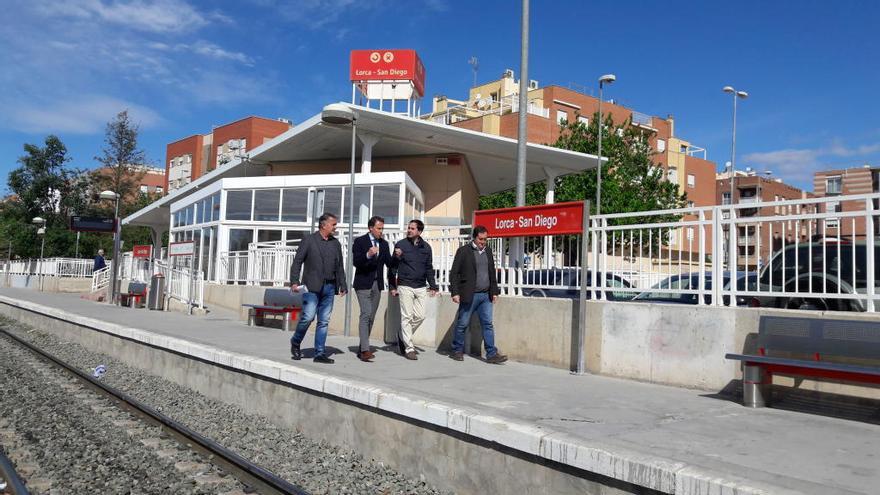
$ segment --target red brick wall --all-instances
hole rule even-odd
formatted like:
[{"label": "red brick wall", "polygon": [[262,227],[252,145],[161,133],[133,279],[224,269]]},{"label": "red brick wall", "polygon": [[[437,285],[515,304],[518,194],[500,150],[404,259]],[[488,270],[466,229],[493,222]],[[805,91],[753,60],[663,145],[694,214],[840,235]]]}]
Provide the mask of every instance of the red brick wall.
[{"label": "red brick wall", "polygon": [[201,135],[195,135],[184,139],[168,144],[166,148],[165,171],[163,186],[166,194],[168,190],[168,181],[170,161],[176,157],[188,154],[192,154],[192,166],[191,170],[193,179],[199,177],[204,172],[200,169],[202,160],[203,138]]},{"label": "red brick wall", "polygon": [[263,144],[265,138],[273,138],[288,130],[290,125],[280,121],[258,117],[248,117],[235,122],[215,128],[213,132],[213,141],[208,162],[208,171],[215,169],[217,165],[217,148],[228,141],[234,139],[246,139],[246,150],[251,150]]}]

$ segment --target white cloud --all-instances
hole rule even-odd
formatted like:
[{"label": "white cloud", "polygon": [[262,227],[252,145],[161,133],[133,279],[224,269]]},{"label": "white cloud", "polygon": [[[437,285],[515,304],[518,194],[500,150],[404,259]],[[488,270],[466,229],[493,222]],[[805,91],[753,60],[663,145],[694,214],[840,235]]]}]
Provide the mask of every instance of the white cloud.
[{"label": "white cloud", "polygon": [[150,128],[162,120],[156,112],[148,108],[115,98],[101,95],[87,95],[61,101],[46,101],[38,103],[29,103],[13,104],[7,108],[6,126],[15,130],[38,133],[59,133],[90,134],[103,132],[106,124],[120,112],[127,109],[133,121],[143,128]]},{"label": "white cloud", "polygon": [[142,31],[160,33],[192,31],[207,25],[211,19],[223,19],[222,15],[203,14],[183,0],[156,0],[152,1],[136,0],[113,0],[109,1],[99,0],[38,0],[34,5],[37,11],[47,16],[56,17],[56,16],[77,18],[89,21],[102,21]]},{"label": "white cloud", "polygon": [[860,164],[860,160],[880,158],[874,155],[880,152],[880,142],[848,146],[839,138],[831,141],[828,145],[818,148],[811,148],[797,149],[793,148],[747,154],[743,158],[743,166],[748,165],[759,170],[763,169],[772,170],[774,174],[796,180],[801,180],[806,176],[810,176],[815,172],[823,169],[856,166]]}]

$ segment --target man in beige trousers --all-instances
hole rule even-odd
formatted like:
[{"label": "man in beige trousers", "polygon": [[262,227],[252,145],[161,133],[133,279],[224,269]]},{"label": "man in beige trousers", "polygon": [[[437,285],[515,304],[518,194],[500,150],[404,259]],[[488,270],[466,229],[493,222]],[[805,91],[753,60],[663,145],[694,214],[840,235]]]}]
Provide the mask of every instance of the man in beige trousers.
[{"label": "man in beige trousers", "polygon": [[392,296],[400,296],[401,326],[398,342],[400,353],[409,360],[418,360],[412,340],[413,335],[425,318],[425,305],[427,298],[435,296],[438,292],[432,261],[432,249],[421,237],[425,224],[420,220],[411,220],[408,225],[406,238],[396,243],[389,273],[389,288]]}]

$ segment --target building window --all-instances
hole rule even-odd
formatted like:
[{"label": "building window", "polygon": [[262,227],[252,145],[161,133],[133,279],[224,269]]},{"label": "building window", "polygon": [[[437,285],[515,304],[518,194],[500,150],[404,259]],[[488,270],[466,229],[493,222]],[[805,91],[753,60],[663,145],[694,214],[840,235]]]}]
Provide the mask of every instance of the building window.
[{"label": "building window", "polygon": [[623,137],[624,135],[624,129],[622,128],[617,128],[616,133],[618,137]]},{"label": "building window", "polygon": [[690,208],[694,208],[695,206],[695,205],[694,201],[689,201],[691,200],[687,201],[687,207]]},{"label": "building window", "polygon": [[839,175],[835,177],[830,177],[826,178],[826,195],[837,195],[841,194],[842,188],[842,179]]},{"label": "building window", "polygon": [[678,184],[678,179],[677,168],[675,167],[670,167],[667,172],[667,177],[670,183]]},{"label": "building window", "polygon": [[556,115],[558,124],[562,125],[563,123],[568,121],[568,115],[566,111],[561,110],[557,110],[557,114]]},{"label": "building window", "polygon": [[730,192],[724,192],[722,193],[721,204],[724,205],[730,205],[731,203],[731,196]]},{"label": "building window", "polygon": [[296,189],[284,189],[282,195],[282,204],[281,221],[286,222],[303,222],[307,221],[308,196],[308,188],[298,188]]},{"label": "building window", "polygon": [[251,220],[252,199],[253,193],[252,189],[242,191],[228,191],[226,199],[226,220]]},{"label": "building window", "polygon": [[687,185],[690,189],[695,187],[695,175],[691,174],[688,174],[687,179]]},{"label": "building window", "polygon": [[[841,211],[839,202],[830,202],[826,204],[826,209],[828,213],[836,213]],[[827,218],[826,221],[826,228],[838,228],[839,223],[839,219],[835,218]]]},{"label": "building window", "polygon": [[374,186],[373,195],[373,214],[381,216],[385,219],[386,224],[396,224],[400,223],[399,213],[400,195],[400,189],[398,185],[386,186]]},{"label": "building window", "polygon": [[165,191],[164,190],[162,186],[157,186],[156,188],[156,192],[160,194],[161,194]]},{"label": "building window", "polygon": [[578,116],[578,122],[584,125],[584,126],[588,126],[589,124],[589,120],[587,117],[583,116]]},{"label": "building window", "polygon": [[280,189],[264,189],[255,191],[254,208],[254,221],[270,221],[277,222],[279,219]]},{"label": "building window", "polygon": [[683,144],[681,145],[680,146],[680,153],[686,154],[688,149],[688,146],[684,144]]},{"label": "building window", "polygon": [[147,185],[140,185],[140,192],[143,194],[147,194],[149,191],[149,189]]},{"label": "building window", "polygon": [[662,139],[657,139],[657,151],[660,152],[664,152],[666,149],[666,141]]}]

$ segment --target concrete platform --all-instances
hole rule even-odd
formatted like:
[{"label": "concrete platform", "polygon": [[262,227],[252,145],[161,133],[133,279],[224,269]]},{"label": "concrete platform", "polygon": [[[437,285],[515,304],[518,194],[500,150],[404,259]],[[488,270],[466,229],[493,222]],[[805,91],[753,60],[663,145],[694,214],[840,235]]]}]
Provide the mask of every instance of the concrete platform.
[{"label": "concrete platform", "polygon": [[[364,364],[355,358],[357,339],[330,336],[328,346],[337,350],[336,365],[319,365],[307,360],[291,362],[287,334],[275,329],[246,327],[233,312],[216,311],[204,317],[115,307],[83,300],[73,295],[44,293],[23,289],[0,289],[0,302],[7,307],[19,308],[84,326],[310,390],[371,409],[432,425],[437,431],[464,436],[663,493],[688,494],[791,493],[827,494],[876,493],[880,482],[880,426],[874,423],[775,409],[750,410],[710,392],[675,388],[599,376],[575,376],[561,370],[512,362],[496,367],[471,357],[460,363],[426,348],[416,362],[405,360],[379,341],[376,363]],[[309,333],[303,348],[310,349],[313,332]]]}]

